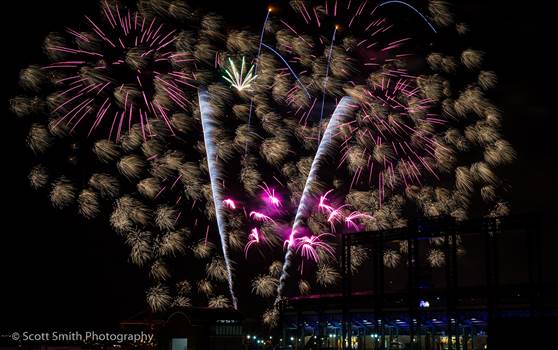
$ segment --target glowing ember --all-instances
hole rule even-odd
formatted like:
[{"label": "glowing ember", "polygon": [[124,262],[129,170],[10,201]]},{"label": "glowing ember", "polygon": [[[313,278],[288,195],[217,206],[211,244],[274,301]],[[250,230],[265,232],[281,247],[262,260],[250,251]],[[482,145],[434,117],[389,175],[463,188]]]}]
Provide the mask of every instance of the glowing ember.
[{"label": "glowing ember", "polygon": [[229,198],[227,198],[223,200],[223,203],[227,208],[232,209],[236,209],[236,205],[235,201]]},{"label": "glowing ember", "polygon": [[245,257],[247,257],[248,252],[251,247],[255,244],[259,244],[263,238],[257,228],[252,228],[252,229],[248,237],[248,241],[244,249],[245,253]]},{"label": "glowing ember", "polygon": [[260,212],[255,211],[251,211],[249,215],[251,218],[257,221],[265,222],[268,221],[273,221],[273,219],[267,215],[264,214]]}]

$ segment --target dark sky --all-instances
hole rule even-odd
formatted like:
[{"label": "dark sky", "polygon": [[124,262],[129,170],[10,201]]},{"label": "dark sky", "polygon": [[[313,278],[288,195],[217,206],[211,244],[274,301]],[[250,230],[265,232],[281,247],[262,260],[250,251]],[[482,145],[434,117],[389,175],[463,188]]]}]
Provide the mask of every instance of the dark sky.
[{"label": "dark sky", "polygon": [[[108,326],[143,309],[145,275],[128,263],[126,251],[117,236],[104,223],[88,223],[72,214],[52,209],[44,193],[36,193],[28,187],[27,175],[32,156],[25,146],[26,126],[8,111],[8,100],[15,94],[19,70],[32,63],[41,62],[41,46],[44,35],[81,19],[82,14],[96,11],[96,2],[68,0],[38,1],[23,1],[3,3],[2,58],[3,113],[2,134],[2,183],[3,189],[2,228],[0,234],[0,329],[34,325],[41,327],[91,325]],[[550,127],[550,121],[556,117],[550,108],[555,105],[555,60],[551,25],[555,24],[550,7],[544,2],[490,1],[470,0],[458,5],[458,12],[474,29],[476,48],[487,52],[488,67],[498,73],[500,83],[492,98],[503,109],[505,133],[518,152],[518,160],[508,177],[513,187],[512,200],[515,213],[538,212],[545,218],[543,224],[548,239],[546,247],[549,256],[557,227],[551,220],[557,212],[554,202],[556,195],[556,130]],[[246,0],[238,1],[206,0],[206,4],[230,16],[240,23],[251,23],[258,27],[266,6],[266,1]],[[547,265],[556,265],[549,257]],[[225,7],[220,2],[232,4]]]}]

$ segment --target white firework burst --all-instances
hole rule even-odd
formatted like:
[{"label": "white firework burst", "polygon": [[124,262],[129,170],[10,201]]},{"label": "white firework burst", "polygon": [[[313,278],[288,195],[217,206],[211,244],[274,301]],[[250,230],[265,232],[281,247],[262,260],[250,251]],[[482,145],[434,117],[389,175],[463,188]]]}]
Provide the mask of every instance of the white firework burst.
[{"label": "white firework burst", "polygon": [[323,265],[319,265],[316,274],[316,280],[319,285],[324,286],[329,286],[333,285],[338,282],[341,276],[339,272],[337,272],[333,266]]},{"label": "white firework burst", "polygon": [[147,295],[147,301],[151,309],[155,312],[163,311],[170,305],[172,301],[172,297],[170,296],[168,288],[160,284],[153,287],[148,290]]},{"label": "white firework burst", "polygon": [[388,249],[384,251],[383,258],[384,264],[386,267],[393,268],[397,267],[400,261],[401,256],[398,252],[392,249]]},{"label": "white firework burst", "polygon": [[219,295],[209,299],[208,306],[210,308],[229,308],[230,306],[229,299],[222,295]]},{"label": "white firework burst", "polygon": [[444,252],[438,249],[432,249],[429,253],[427,259],[431,267],[440,267],[444,265],[445,261],[445,256]]},{"label": "white firework burst", "polygon": [[264,312],[262,319],[264,324],[271,328],[275,328],[278,324],[279,318],[279,312],[277,309],[273,308]]},{"label": "white firework burst", "polygon": [[252,281],[252,291],[256,294],[263,297],[269,297],[273,295],[277,288],[278,283],[279,283],[278,279],[268,275],[261,275],[257,277]]}]

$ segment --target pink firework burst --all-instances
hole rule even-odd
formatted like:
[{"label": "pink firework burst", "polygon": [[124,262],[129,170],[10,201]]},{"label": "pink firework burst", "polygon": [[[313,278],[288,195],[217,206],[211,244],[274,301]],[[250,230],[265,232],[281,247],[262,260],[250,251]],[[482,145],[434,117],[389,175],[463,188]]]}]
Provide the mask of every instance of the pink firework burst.
[{"label": "pink firework burst", "polygon": [[351,229],[351,228],[355,229],[359,229],[358,223],[355,221],[369,218],[368,219],[372,218],[372,216],[368,215],[368,214],[356,211],[352,211],[349,215],[345,217],[345,223],[347,227],[347,228]]},{"label": "pink firework burst", "polygon": [[338,131],[345,137],[341,148],[342,156],[339,166],[345,164],[353,175],[351,187],[360,182],[378,185],[380,201],[383,199],[386,185],[392,189],[401,184],[406,187],[415,184],[421,184],[421,178],[427,174],[438,179],[434,164],[438,152],[444,151],[444,147],[435,141],[433,130],[446,122],[429,113],[430,99],[420,98],[419,89],[412,86],[408,80],[390,77],[386,75],[371,83],[360,97],[360,108],[355,119],[343,124]]},{"label": "pink firework burst", "polygon": [[342,222],[344,217],[343,209],[349,205],[344,205],[337,207],[330,203],[328,196],[334,190],[332,189],[328,191],[323,195],[321,195],[319,201],[318,206],[319,210],[328,215],[327,221],[329,222],[333,230],[335,230],[335,224]]},{"label": "pink firework burst", "polygon": [[[425,178],[438,179],[437,166],[440,159],[451,159],[448,151],[434,137],[447,127],[447,121],[431,111],[436,97],[424,88],[441,82],[432,82],[422,77],[416,77],[406,66],[414,38],[397,29],[397,18],[391,21],[389,12],[385,12],[383,5],[368,0],[337,0],[307,1],[295,0],[290,2],[292,13],[277,20],[276,47],[293,64],[300,75],[313,80],[322,88],[319,95],[301,99],[300,87],[296,83],[288,92],[286,100],[304,125],[313,120],[322,121],[329,113],[326,106],[338,101],[338,96],[344,93],[349,95],[355,103],[355,113],[338,127],[337,133],[343,140],[339,148],[340,159],[338,166],[348,169],[351,176],[349,188],[357,186],[377,186],[379,201],[381,207],[387,189],[421,184]],[[417,25],[436,31],[419,11],[411,6],[406,7],[420,19]],[[325,201],[320,201],[320,208],[334,214],[331,218],[338,218],[336,209]],[[323,60],[325,67],[315,70],[316,59]],[[336,81],[343,88],[334,86],[331,81]]]},{"label": "pink firework burst", "polygon": [[320,196],[319,203],[318,205],[319,209],[326,213],[330,213],[335,209],[330,205],[328,204],[329,202],[328,198],[326,197],[334,190],[332,189],[328,191],[325,194]]},{"label": "pink firework burst", "polygon": [[264,240],[263,236],[257,228],[252,228],[252,229],[248,237],[248,241],[245,246],[244,250],[246,259],[250,249],[253,245],[257,245]]},{"label": "pink firework burst", "polygon": [[195,74],[175,70],[172,66],[183,66],[194,60],[189,53],[175,51],[173,43],[177,40],[176,30],[168,30],[154,18],[146,18],[142,14],[118,6],[112,7],[105,0],[102,6],[103,18],[96,22],[86,15],[85,20],[89,31],[81,32],[67,28],[67,33],[71,36],[73,44],[56,43],[47,45],[46,50],[56,57],[63,59],[42,67],[55,72],[62,77],[55,83],[63,88],[53,99],[52,113],[58,117],[57,124],[64,123],[73,130],[86,121],[90,125],[89,134],[102,126],[108,133],[109,138],[119,139],[125,128],[130,128],[132,124],[140,123],[144,139],[153,133],[150,126],[150,120],[157,119],[162,120],[168,129],[173,132],[169,115],[176,109],[183,109],[191,104],[185,92],[185,88],[195,88]]},{"label": "pink firework burst", "polygon": [[251,218],[256,221],[263,222],[269,221],[273,221],[273,219],[269,216],[261,212],[257,211],[251,211],[249,214],[250,218]]},{"label": "pink firework burst", "polygon": [[333,247],[329,244],[323,241],[322,237],[329,236],[333,236],[332,234],[326,233],[321,234],[312,236],[304,236],[296,239],[295,244],[297,252],[304,258],[308,260],[311,260],[317,263],[320,259],[319,250],[321,250],[327,254],[334,257],[334,251]]},{"label": "pink firework burst", "polygon": [[229,198],[227,198],[223,200],[223,204],[228,208],[233,210],[237,208],[236,203],[233,199]]},{"label": "pink firework burst", "polygon": [[281,207],[282,203],[280,198],[275,194],[275,189],[271,188],[266,184],[264,182],[264,186],[259,186],[263,189],[264,193],[264,200],[267,202],[271,203],[275,208]]},{"label": "pink firework burst", "polygon": [[283,248],[285,249],[294,245],[295,244],[296,236],[296,231],[292,230],[290,234],[289,233],[288,239],[285,240],[283,244]]},{"label": "pink firework burst", "polygon": [[342,222],[344,222],[348,229],[358,229],[359,227],[358,221],[364,219],[373,218],[368,214],[357,211],[353,211],[346,215],[346,208],[350,206],[346,204],[339,207],[336,207],[331,204],[327,196],[334,190],[328,190],[325,194],[320,196],[318,207],[322,212],[328,214],[327,221],[330,223],[332,230],[335,230],[335,224]]}]

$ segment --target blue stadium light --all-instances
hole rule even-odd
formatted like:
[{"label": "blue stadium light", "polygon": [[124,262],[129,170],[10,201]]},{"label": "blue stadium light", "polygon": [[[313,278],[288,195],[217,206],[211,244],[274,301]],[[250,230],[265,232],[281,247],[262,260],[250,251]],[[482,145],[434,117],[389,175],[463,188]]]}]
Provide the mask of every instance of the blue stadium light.
[{"label": "blue stadium light", "polygon": [[425,300],[420,300],[419,304],[419,308],[424,309],[426,309],[430,307],[430,305],[429,301]]}]

